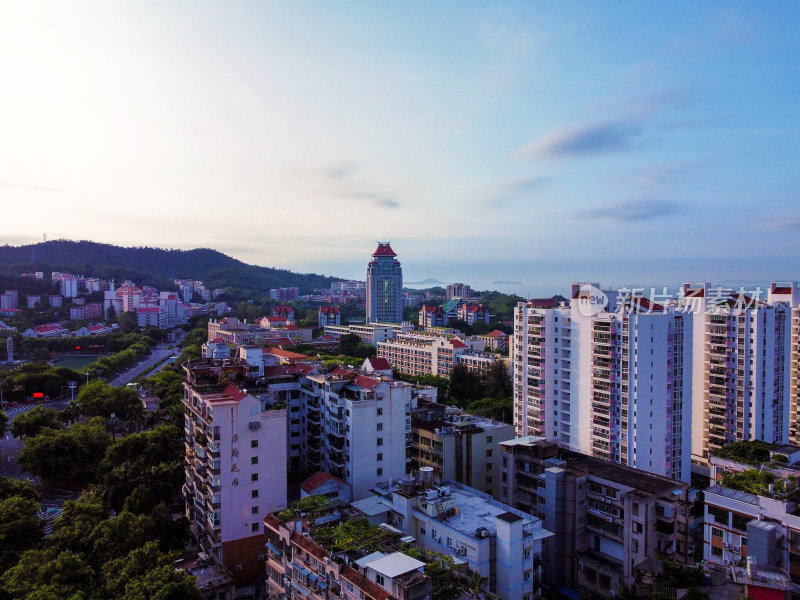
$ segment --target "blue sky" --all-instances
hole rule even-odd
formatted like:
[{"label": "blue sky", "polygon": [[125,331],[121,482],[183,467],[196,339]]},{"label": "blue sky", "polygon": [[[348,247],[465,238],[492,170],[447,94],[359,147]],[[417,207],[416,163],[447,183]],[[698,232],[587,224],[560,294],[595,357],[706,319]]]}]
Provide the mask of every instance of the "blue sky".
[{"label": "blue sky", "polygon": [[800,3],[610,2],[439,3],[293,2],[1,2],[0,7],[0,200],[0,243],[17,244],[59,238],[178,248],[213,247],[250,263],[361,278],[377,240],[390,239],[409,282],[431,278],[533,295],[564,292],[572,281],[592,280],[607,284],[671,285],[684,281],[797,279],[800,258]]}]

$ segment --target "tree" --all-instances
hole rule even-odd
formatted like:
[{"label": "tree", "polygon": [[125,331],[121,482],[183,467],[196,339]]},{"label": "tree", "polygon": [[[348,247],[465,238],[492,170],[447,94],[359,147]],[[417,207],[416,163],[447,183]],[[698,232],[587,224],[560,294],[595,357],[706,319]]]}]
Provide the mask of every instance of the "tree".
[{"label": "tree", "polygon": [[511,379],[505,362],[500,359],[491,364],[484,377],[485,391],[487,395],[497,398],[506,397],[512,397],[512,392]]},{"label": "tree", "polygon": [[132,312],[121,312],[118,316],[117,321],[119,325],[120,329],[126,332],[132,332],[136,330],[138,326],[138,320],[136,314]]},{"label": "tree", "polygon": [[75,501],[65,501],[62,514],[53,524],[53,533],[48,539],[48,545],[52,548],[59,550],[69,549],[87,555],[91,552],[94,541],[94,531],[108,516],[100,495],[93,492],[85,492]]},{"label": "tree", "polygon": [[32,410],[19,414],[12,423],[11,432],[14,437],[23,438],[28,438],[36,436],[44,429],[61,429],[62,425],[59,419],[59,412],[52,408],[36,407]]},{"label": "tree", "polygon": [[7,477],[0,477],[0,500],[4,500],[12,496],[17,496],[33,500],[38,503],[40,501],[40,497],[29,480],[23,480]]},{"label": "tree", "polygon": [[200,600],[202,597],[191,575],[176,570],[174,565],[178,554],[163,553],[159,550],[157,542],[148,542],[143,546],[132,551],[126,556],[108,562],[101,568],[101,579],[105,597],[134,599],[147,598],[157,598],[161,600]]},{"label": "tree", "polygon": [[44,522],[39,516],[39,505],[34,499],[14,495],[0,501],[0,572],[7,570],[17,562],[21,554],[26,550],[36,548],[41,542],[44,536]]},{"label": "tree", "polygon": [[110,442],[109,437],[105,430],[103,418],[94,418],[83,424],[76,424],[68,429],[60,430],[45,428],[36,436],[27,438],[19,457],[19,465],[22,469],[45,478],[64,480],[72,480],[80,476],[84,479],[92,479],[97,466]]},{"label": "tree", "polygon": [[361,343],[361,340],[357,334],[347,334],[340,337],[340,352],[345,355],[350,356],[355,356],[356,350]]},{"label": "tree", "polygon": [[456,364],[451,371],[449,389],[449,399],[456,405],[463,407],[470,401],[480,398],[482,390],[480,377],[476,374],[468,370],[466,366],[462,364]]},{"label": "tree", "polygon": [[52,549],[47,551],[30,551],[21,556],[20,562],[0,576],[0,586],[10,597],[43,600],[48,600],[88,598],[95,588],[95,573],[82,555],[69,550],[58,552]]},{"label": "tree", "polygon": [[9,418],[4,412],[0,411],[0,438],[4,437],[8,422]]}]

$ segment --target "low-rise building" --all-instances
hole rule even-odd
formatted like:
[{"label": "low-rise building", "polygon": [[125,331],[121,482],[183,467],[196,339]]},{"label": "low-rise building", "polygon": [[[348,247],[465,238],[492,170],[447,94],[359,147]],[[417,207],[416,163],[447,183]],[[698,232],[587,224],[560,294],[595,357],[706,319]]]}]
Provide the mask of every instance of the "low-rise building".
[{"label": "low-rise building", "polygon": [[473,325],[480,322],[488,324],[491,316],[483,304],[463,304],[458,311],[458,319],[464,321],[469,325]]},{"label": "low-rise building", "polygon": [[391,485],[387,484],[376,488],[376,496],[352,504],[353,509],[360,511],[413,538],[417,547],[449,555],[468,564],[469,568],[487,579],[488,590],[503,600],[531,600],[540,597],[543,541],[552,535],[542,524],[541,520],[497,501],[486,494],[447,479],[441,486],[433,486],[433,469],[423,468],[417,480],[407,477]]},{"label": "low-rise building", "polygon": [[501,501],[542,518],[544,526],[556,535],[547,545],[546,575],[550,585],[567,585],[612,597],[621,584],[630,585],[635,581],[638,566],[648,559],[664,555],[681,563],[687,563],[689,535],[688,524],[690,503],[687,483],[571,451],[543,438],[528,436],[501,443]]},{"label": "low-rise building", "polygon": [[363,343],[369,344],[375,346],[379,343],[394,338],[398,334],[406,333],[412,330],[413,326],[408,321],[400,324],[388,323],[372,323],[365,325],[325,326],[325,333],[338,337],[350,334],[354,334],[358,336]]},{"label": "low-rise building", "polygon": [[424,467],[433,467],[435,481],[453,480],[484,492],[499,500],[500,480],[500,443],[515,438],[515,431],[513,425],[469,414],[457,408],[419,399],[412,410],[411,435],[408,451],[412,471]]},{"label": "low-rise building", "polygon": [[377,356],[385,359],[399,372],[410,375],[424,375],[428,374],[448,377],[456,364],[462,364],[471,371],[485,374],[501,357],[475,349],[483,347],[483,342],[475,340],[465,340],[454,335],[442,336],[435,336],[424,333],[404,334],[377,344]]},{"label": "low-rise building", "polygon": [[478,335],[477,338],[485,343],[485,348],[490,350],[499,351],[507,349],[509,336],[505,333],[499,330],[495,330],[483,335]]},{"label": "low-rise building", "polygon": [[719,450],[709,458],[712,484],[704,493],[704,559],[709,563],[727,569],[734,565],[744,566],[745,560],[754,563],[760,568],[766,567],[781,570],[790,582],[793,594],[800,594],[800,474],[800,447],[744,440]]},{"label": "low-rise building", "polygon": [[329,305],[325,306],[320,306],[318,313],[318,327],[323,328],[327,326],[339,326],[341,322],[340,317],[340,311],[339,306],[333,305]]}]

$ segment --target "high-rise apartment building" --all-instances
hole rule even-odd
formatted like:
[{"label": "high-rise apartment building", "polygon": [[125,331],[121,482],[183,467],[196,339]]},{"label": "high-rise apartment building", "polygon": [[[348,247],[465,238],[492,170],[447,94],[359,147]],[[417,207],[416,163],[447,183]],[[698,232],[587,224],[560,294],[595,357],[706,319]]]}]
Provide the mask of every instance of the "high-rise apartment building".
[{"label": "high-rise apartment building", "polygon": [[558,440],[573,450],[657,474],[689,481],[691,469],[691,406],[690,402],[691,362],[685,359],[691,348],[691,327],[685,323],[692,318],[669,307],[651,304],[646,298],[634,295],[618,298],[614,292],[605,292],[608,303],[605,307],[594,305],[593,286],[573,284],[570,304],[560,305],[549,299],[520,303],[515,310],[512,350],[514,396],[514,420],[518,436],[534,435]]},{"label": "high-rise apartment building", "polygon": [[367,270],[367,278],[366,317],[367,323],[401,323],[403,314],[402,273],[400,262],[396,260],[396,254],[392,249],[389,242],[380,242],[373,255]]},{"label": "high-rise apartment building", "polygon": [[237,585],[246,585],[263,573],[263,547],[262,520],[264,515],[285,506],[287,501],[287,404],[277,402],[267,393],[240,388],[231,381],[246,381],[250,374],[250,364],[224,360],[203,359],[185,366],[187,378],[183,403],[185,408],[186,483],[182,489],[193,537],[206,553],[233,575]]},{"label": "high-rise apartment building", "polygon": [[797,318],[797,308],[800,303],[800,291],[794,283],[772,284],[765,298],[713,287],[705,283],[685,283],[682,288],[681,305],[684,312],[693,314],[692,382],[693,421],[692,426],[692,460],[696,469],[703,471],[707,468],[710,454],[728,444],[742,440],[759,440],[778,443],[788,443],[794,419],[790,421],[790,410],[792,359],[792,320]]},{"label": "high-rise apartment building", "polygon": [[454,298],[468,298],[474,296],[474,292],[468,284],[461,283],[448,284],[446,290],[446,297],[448,301]]},{"label": "high-rise apartment building", "polygon": [[354,500],[364,498],[377,483],[394,481],[406,474],[406,437],[411,429],[411,385],[378,376],[368,376],[353,369],[337,368],[329,374],[309,374],[301,379],[301,414],[306,426],[306,434],[302,442],[303,468],[311,473],[321,470],[340,478],[351,487]]}]

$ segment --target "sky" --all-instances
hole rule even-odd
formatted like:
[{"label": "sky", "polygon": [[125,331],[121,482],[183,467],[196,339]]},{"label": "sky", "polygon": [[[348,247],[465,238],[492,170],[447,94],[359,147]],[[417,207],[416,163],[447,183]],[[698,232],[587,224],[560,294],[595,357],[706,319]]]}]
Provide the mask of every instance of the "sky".
[{"label": "sky", "polygon": [[431,280],[533,295],[565,293],[572,281],[595,281],[604,285],[674,285],[683,281],[745,282],[800,279],[800,2],[439,2],[73,1],[0,0],[0,244],[26,244],[48,239],[85,239],[121,245],[216,249],[248,263],[361,279],[378,240],[390,240],[409,282]]}]

